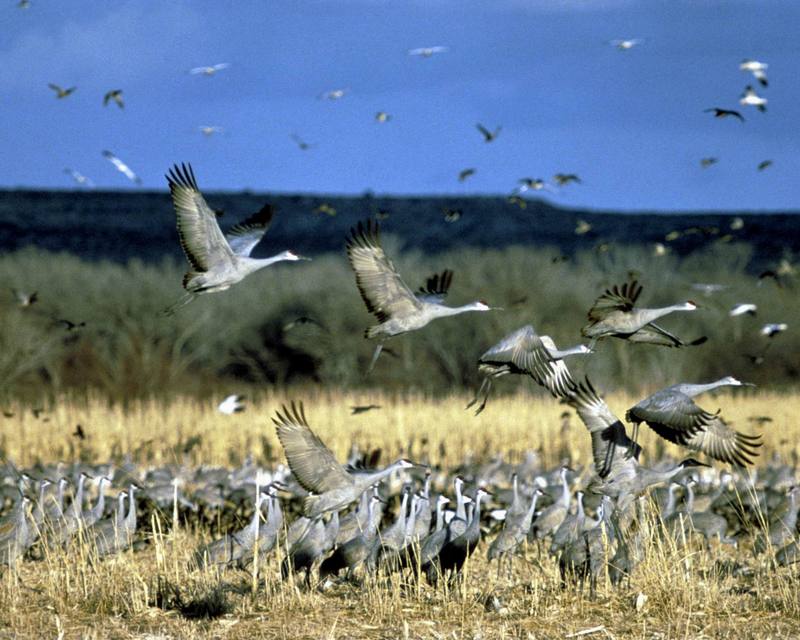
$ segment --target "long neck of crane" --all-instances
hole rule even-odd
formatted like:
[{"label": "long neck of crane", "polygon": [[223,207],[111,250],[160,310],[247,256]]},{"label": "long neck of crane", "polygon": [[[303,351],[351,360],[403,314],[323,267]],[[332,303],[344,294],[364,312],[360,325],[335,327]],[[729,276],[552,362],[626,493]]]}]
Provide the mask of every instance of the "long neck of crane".
[{"label": "long neck of crane", "polygon": [[524,522],[528,524],[523,528],[530,529],[530,523],[532,522],[536,507],[538,499],[538,493],[534,492],[531,501],[529,508],[525,515]]},{"label": "long neck of crane", "polygon": [[566,349],[547,349],[547,350],[552,359],[562,359],[567,356],[581,354],[586,352],[584,345],[576,345]]},{"label": "long neck of crane", "polygon": [[128,495],[129,501],[129,508],[128,513],[126,519],[126,527],[131,530],[135,529],[136,525],[136,504],[134,494],[134,490],[131,488]]},{"label": "long neck of crane", "polygon": [[716,381],[705,384],[684,384],[680,385],[680,391],[689,396],[693,397],[720,387],[727,386],[731,384],[724,379],[721,379]]},{"label": "long neck of crane", "polygon": [[75,517],[79,517],[82,511],[83,498],[85,477],[80,475],[76,492],[70,507],[72,513]]},{"label": "long neck of crane", "polygon": [[458,482],[455,487],[456,497],[456,517],[464,520],[466,516],[465,504],[463,498],[461,491],[461,486]]},{"label": "long neck of crane", "polygon": [[441,530],[444,525],[443,508],[444,503],[437,501],[436,510],[436,520],[435,531],[437,532]]},{"label": "long neck of crane", "polygon": [[648,308],[637,309],[638,318],[645,323],[648,323],[676,311],[686,311],[693,310],[694,307],[689,306],[685,303],[659,308],[650,309]]},{"label": "long neck of crane", "polygon": [[399,466],[395,463],[383,469],[367,475],[363,476],[364,482],[364,486],[368,487],[378,483],[391,474]]},{"label": "long neck of crane", "polygon": [[102,516],[105,506],[105,492],[106,484],[101,478],[99,485],[99,493],[98,500],[93,510],[93,515],[98,518]]},{"label": "long neck of crane", "polygon": [[583,503],[583,494],[579,494],[577,500],[577,508],[576,519],[579,525],[582,525],[585,519],[585,513]]},{"label": "long neck of crane", "polygon": [[571,496],[568,484],[566,480],[566,474],[562,474],[562,491],[561,502],[568,508],[571,500]]},{"label": "long neck of crane", "polygon": [[480,310],[476,308],[474,303],[468,303],[468,304],[456,307],[452,307],[440,304],[434,305],[431,309],[431,313],[433,317],[445,317],[457,315],[466,312]]},{"label": "long neck of crane", "polygon": [[376,509],[375,502],[374,500],[370,500],[368,511],[368,518],[367,525],[365,529],[364,535],[368,537],[372,537],[375,533],[377,529],[378,525],[378,509]]},{"label": "long neck of crane", "polygon": [[419,501],[412,501],[412,504],[410,514],[405,524],[405,535],[408,536],[413,535],[414,530],[416,523],[417,516],[417,512],[419,507]]},{"label": "long neck of crane", "polygon": [[253,536],[257,536],[259,531],[259,526],[261,514],[260,512],[262,501],[260,496],[256,501],[254,514],[249,527],[249,533]]},{"label": "long neck of crane", "polygon": [[686,489],[687,493],[686,498],[686,511],[689,515],[693,512],[694,502],[694,492],[693,488],[691,484],[687,484]]}]

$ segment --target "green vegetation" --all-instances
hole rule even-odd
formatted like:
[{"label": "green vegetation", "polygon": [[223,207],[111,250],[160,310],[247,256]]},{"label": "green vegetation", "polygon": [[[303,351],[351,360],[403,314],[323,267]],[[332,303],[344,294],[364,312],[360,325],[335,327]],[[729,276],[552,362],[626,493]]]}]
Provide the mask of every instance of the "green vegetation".
[{"label": "green vegetation", "polygon": [[[744,243],[716,243],[682,258],[671,255],[656,257],[648,247],[612,246],[605,252],[587,251],[561,262],[555,249],[513,246],[503,249],[455,249],[430,257],[415,251],[400,253],[400,240],[387,234],[384,245],[409,284],[415,288],[431,273],[450,267],[456,273],[449,300],[454,305],[481,298],[506,310],[441,319],[418,333],[391,339],[372,376],[363,375],[374,346],[363,338],[363,329],[373,322],[360,299],[343,252],[315,257],[314,262],[272,268],[256,275],[226,293],[203,296],[170,318],[160,313],[180,296],[183,265],[168,260],[157,264],[90,262],[71,255],[26,249],[0,257],[0,277],[7,286],[39,293],[39,303],[22,309],[9,294],[0,305],[0,387],[3,397],[32,401],[97,391],[115,401],[234,390],[255,393],[274,387],[318,384],[331,389],[385,388],[440,394],[475,387],[479,381],[474,361],[507,332],[529,322],[565,347],[578,342],[587,309],[604,288],[634,275],[645,285],[640,303],[645,307],[694,299],[703,307],[698,312],[675,314],[663,320],[664,327],[689,340],[707,334],[710,340],[703,346],[678,350],[630,345],[611,340],[600,343],[596,356],[570,364],[574,371],[586,370],[607,389],[623,389],[633,392],[681,380],[703,380],[728,373],[775,389],[795,383],[800,375],[800,336],[791,324],[800,314],[800,301],[791,275],[780,288],[773,280],[758,281],[751,272],[751,247]],[[790,330],[770,340],[757,333],[764,322],[789,322]],[[729,318],[727,311],[738,302],[755,302],[760,315]],[[695,282],[724,284],[729,288],[708,297],[690,287]],[[763,365],[753,365],[746,356],[766,353]],[[497,387],[514,391],[519,383],[510,381]],[[68,329],[62,319],[87,326]],[[304,316],[320,323],[293,322]]]}]

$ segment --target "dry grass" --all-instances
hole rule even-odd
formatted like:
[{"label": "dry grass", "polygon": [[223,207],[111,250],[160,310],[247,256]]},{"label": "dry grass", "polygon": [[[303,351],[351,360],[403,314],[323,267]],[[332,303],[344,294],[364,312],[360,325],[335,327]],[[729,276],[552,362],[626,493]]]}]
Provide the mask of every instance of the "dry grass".
[{"label": "dry grass", "polygon": [[[614,589],[601,581],[595,600],[572,589],[561,590],[556,564],[529,549],[524,560],[516,559],[513,580],[497,579],[495,567],[487,565],[483,546],[468,564],[466,587],[452,594],[393,578],[392,589],[383,584],[338,586],[326,592],[309,592],[281,582],[276,558],[260,570],[255,591],[253,575],[232,571],[218,577],[212,572],[188,572],[190,552],[207,533],[182,530],[154,536],[146,550],[97,563],[87,561],[85,549],[54,553],[41,562],[26,562],[0,576],[0,637],[191,638],[559,638],[600,625],[605,629],[584,637],[679,638],[722,637],[786,637],[800,634],[800,591],[796,568],[773,571],[764,556],[755,560],[745,544],[737,551],[713,546],[710,555],[696,542],[682,551],[667,543],[655,542],[629,584]],[[575,466],[588,463],[588,438],[577,419],[563,438],[559,416],[564,407],[548,399],[524,395],[494,399],[478,419],[463,409],[466,397],[439,399],[374,395],[332,395],[309,392],[302,395],[310,422],[342,459],[353,440],[365,447],[382,447],[385,460],[399,456],[415,438],[413,452],[449,469],[467,458],[486,459],[500,452],[511,461],[528,449],[538,450],[546,467],[555,466],[567,453]],[[124,410],[95,401],[77,404],[65,401],[36,418],[22,407],[10,407],[16,416],[4,420],[2,450],[20,466],[81,457],[101,462],[132,451],[142,462],[235,465],[247,455],[283,459],[269,419],[285,397],[263,397],[242,414],[228,417],[193,401],[177,400],[169,405],[141,403]],[[738,427],[749,431],[748,416],[769,415],[775,420],[764,429],[764,457],[797,458],[796,396],[760,393],[706,399],[706,406],[719,406]],[[719,559],[736,559],[754,570],[748,577],[719,576],[711,570]],[[350,417],[349,405],[375,402],[383,409]],[[633,399],[612,395],[608,403],[620,416]],[[80,447],[70,435],[79,422],[89,437]],[[502,611],[487,610],[483,603],[490,594],[499,597]],[[654,435],[645,432],[641,438],[646,451],[656,451]],[[187,454],[181,453],[190,437],[199,434],[202,441]],[[639,610],[634,603],[639,592],[648,598]]]}]

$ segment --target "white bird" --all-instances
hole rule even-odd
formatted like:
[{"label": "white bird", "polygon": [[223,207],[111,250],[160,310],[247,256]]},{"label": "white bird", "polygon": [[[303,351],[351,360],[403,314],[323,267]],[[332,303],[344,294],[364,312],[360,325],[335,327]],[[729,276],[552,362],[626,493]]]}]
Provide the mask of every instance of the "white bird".
[{"label": "white bird", "polygon": [[522,178],[518,180],[519,185],[517,189],[518,193],[524,193],[529,190],[539,191],[544,190],[553,191],[552,187],[546,183],[543,179],[537,178]]},{"label": "white bird", "polygon": [[767,99],[758,95],[752,86],[748,85],[745,89],[744,93],[741,96],[739,103],[744,106],[754,106],[760,111],[765,112],[766,110]]},{"label": "white bird", "polygon": [[755,316],[757,312],[757,305],[753,303],[739,303],[734,306],[729,312],[729,316],[733,317],[742,315],[746,314]]},{"label": "white bird", "polygon": [[142,180],[133,172],[127,164],[126,164],[110,151],[104,150],[101,154],[114,165],[116,169],[122,173],[130,180],[136,184],[141,184]]},{"label": "white bird", "polygon": [[224,237],[219,227],[216,214],[208,205],[198,187],[191,165],[175,165],[166,177],[169,185],[177,218],[177,224],[181,245],[192,270],[184,275],[183,286],[187,294],[173,306],[166,310],[168,314],[190,302],[198,295],[226,290],[252,273],[280,261],[309,260],[288,250],[269,258],[257,259],[249,256],[266,232],[273,216],[273,209],[269,204],[242,223],[235,226]]},{"label": "white bird", "polygon": [[425,58],[429,58],[438,53],[443,53],[448,51],[448,47],[444,46],[432,46],[430,47],[423,47],[411,49],[408,51],[408,55],[421,57]]},{"label": "white bird", "polygon": [[202,66],[193,68],[189,70],[189,73],[195,75],[201,74],[207,76],[213,76],[219,71],[229,67],[231,63],[219,63],[209,66]]},{"label": "white bird", "polygon": [[740,70],[752,73],[755,78],[762,86],[767,87],[768,85],[768,80],[765,72],[768,67],[768,64],[756,60],[746,59],[740,63],[739,68]]},{"label": "white bird", "polygon": [[233,394],[226,397],[217,407],[218,411],[226,415],[231,415],[235,413],[243,412],[245,409],[243,402],[245,397],[237,394]]},{"label": "white bird", "polygon": [[763,335],[771,338],[778,334],[783,332],[788,329],[788,325],[785,323],[768,323],[763,326],[760,331],[761,335]]},{"label": "white bird", "polygon": [[334,100],[338,100],[342,98],[349,92],[349,88],[340,88],[326,91],[318,95],[319,99]]},{"label": "white bird", "polygon": [[634,38],[632,39],[614,39],[608,43],[617,48],[618,50],[625,51],[629,50],[645,41],[639,38]]},{"label": "white bird", "polygon": [[79,185],[85,186],[90,188],[95,186],[91,179],[75,170],[69,168],[65,168],[63,173],[70,175],[75,182]]},{"label": "white bird", "polygon": [[219,126],[209,125],[202,125],[197,128],[205,136],[209,137],[216,133],[223,133],[223,128]]}]

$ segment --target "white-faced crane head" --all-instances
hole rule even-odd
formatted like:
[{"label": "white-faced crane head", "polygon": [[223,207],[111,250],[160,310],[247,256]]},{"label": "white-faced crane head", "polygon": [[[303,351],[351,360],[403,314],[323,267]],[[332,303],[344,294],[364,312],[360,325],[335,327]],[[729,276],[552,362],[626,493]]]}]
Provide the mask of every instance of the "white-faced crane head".
[{"label": "white-faced crane head", "polygon": [[414,463],[406,459],[399,459],[395,464],[396,468],[403,469],[412,468],[416,466]]},{"label": "white-faced crane head", "polygon": [[481,300],[470,303],[468,306],[471,310],[478,311],[483,311],[496,310],[499,308],[494,308],[489,305],[486,301]]},{"label": "white-faced crane head", "polygon": [[699,306],[697,303],[691,300],[689,300],[682,304],[681,307],[682,309],[688,311],[696,310]]},{"label": "white-faced crane head", "polygon": [[720,380],[720,384],[721,383],[727,386],[750,386],[755,387],[756,385],[752,383],[743,382],[732,376],[726,376]]},{"label": "white-faced crane head", "polygon": [[282,260],[287,261],[311,261],[311,258],[299,255],[294,252],[290,250],[286,250],[277,256]]},{"label": "white-faced crane head", "polygon": [[437,504],[438,506],[442,506],[450,502],[450,499],[445,496],[440,494],[437,500]]},{"label": "white-faced crane head", "polygon": [[464,478],[462,476],[458,475],[454,478],[454,486],[457,491],[459,491],[463,486],[465,482]]},{"label": "white-faced crane head", "polygon": [[484,497],[491,497],[493,494],[484,488],[480,487],[476,490],[475,497],[475,502],[479,501]]}]

